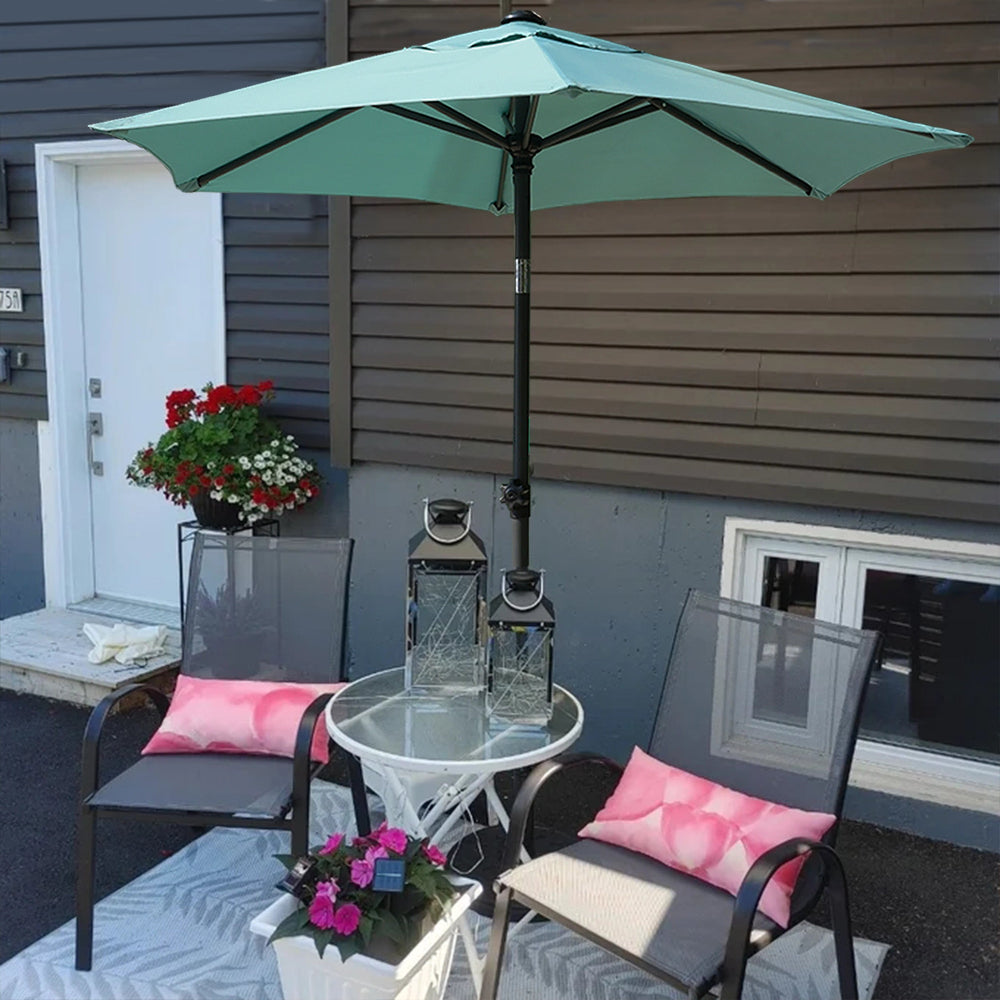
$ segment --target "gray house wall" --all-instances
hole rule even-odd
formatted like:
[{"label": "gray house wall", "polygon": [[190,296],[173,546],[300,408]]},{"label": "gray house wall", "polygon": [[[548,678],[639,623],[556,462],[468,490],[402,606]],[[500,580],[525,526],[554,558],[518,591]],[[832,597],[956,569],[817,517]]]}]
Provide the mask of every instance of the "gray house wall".
[{"label": "gray house wall", "polygon": [[44,584],[37,428],[36,422],[0,417],[0,619],[36,610],[44,604]]},{"label": "gray house wall", "polygon": [[[0,345],[27,352],[28,365],[0,387],[0,416],[40,419],[47,417],[34,155],[35,143],[100,138],[86,127],[91,123],[202,97],[325,65],[325,0],[224,0],[127,3],[123,0],[56,1],[42,5],[6,3],[0,6],[0,157],[6,162],[9,184],[10,228],[0,231],[0,286],[24,289],[24,313],[0,315]],[[273,409],[305,446],[328,448],[328,323],[326,198],[262,196],[224,197],[228,379],[235,381],[273,379],[280,394]]]},{"label": "gray house wall", "polygon": [[[1000,518],[1000,290],[997,3],[979,0],[873,3],[673,0],[541,0],[537,10],[555,27],[594,34],[664,56],[905,118],[970,132],[977,140],[969,149],[908,158],[863,175],[823,203],[803,198],[703,198],[597,204],[539,211],[533,217],[532,439],[535,474],[545,478],[714,495],[992,522]],[[510,455],[512,230],[510,217],[435,205],[355,198],[352,217],[353,397],[333,399],[338,426],[350,422],[353,434],[340,436],[344,459],[494,473],[507,469]],[[350,0],[350,58],[483,27],[496,21],[496,5],[445,0],[419,4]]]},{"label": "gray house wall", "polygon": [[[47,418],[45,358],[34,157],[36,143],[99,139],[88,124],[253,84],[281,75],[317,68],[325,63],[326,3],[322,0],[176,0],[136,4],[118,0],[58,1],[43,4],[0,4],[0,157],[7,167],[9,228],[0,230],[0,286],[24,290],[24,312],[0,314],[0,345],[27,354],[27,364],[0,386],[2,488],[0,498],[0,617],[33,610],[44,603],[35,421]],[[242,382],[273,378],[279,393],[272,410],[305,447],[318,450],[322,462],[328,450],[329,379],[326,198],[249,196],[223,198],[227,324],[227,379]],[[330,504],[303,516],[303,532],[318,532],[346,523],[343,502],[333,490]]]}]

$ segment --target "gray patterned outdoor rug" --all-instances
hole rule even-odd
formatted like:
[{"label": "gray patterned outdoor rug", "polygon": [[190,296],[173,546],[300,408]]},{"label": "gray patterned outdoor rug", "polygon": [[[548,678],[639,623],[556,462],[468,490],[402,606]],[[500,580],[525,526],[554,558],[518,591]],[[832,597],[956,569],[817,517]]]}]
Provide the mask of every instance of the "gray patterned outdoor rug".
[{"label": "gray patterned outdoor rug", "polygon": [[[94,972],[74,971],[74,923],[69,922],[0,966],[0,997],[9,1000],[282,1000],[276,963],[263,938],[248,933],[248,922],[274,899],[273,885],[283,870],[271,855],[287,850],[287,833],[221,829],[208,833],[96,906]],[[500,992],[504,1000],[623,1000],[671,996],[663,984],[556,925],[538,922],[519,932],[509,942]],[[750,961],[744,995],[745,1000],[835,1000],[838,994],[832,935],[824,929],[803,923]],[[329,831],[351,828],[349,797],[343,789],[314,782],[312,843],[321,841]],[[856,949],[861,1000],[870,999],[888,946],[857,938]],[[463,949],[459,943],[446,1000],[475,1000]],[[476,917],[476,937],[484,951],[489,923]]]}]

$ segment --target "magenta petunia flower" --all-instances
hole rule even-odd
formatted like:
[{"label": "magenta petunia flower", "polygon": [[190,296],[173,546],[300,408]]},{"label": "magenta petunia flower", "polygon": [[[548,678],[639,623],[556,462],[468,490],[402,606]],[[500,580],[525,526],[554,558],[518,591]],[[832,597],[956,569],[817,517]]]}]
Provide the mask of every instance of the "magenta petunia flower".
[{"label": "magenta petunia flower", "polygon": [[326,855],[334,853],[340,846],[344,838],[342,833],[337,833],[330,836],[323,847],[317,852],[321,855]]},{"label": "magenta petunia flower", "polygon": [[332,928],[338,933],[344,935],[350,935],[357,929],[361,916],[361,910],[355,904],[346,903],[337,908],[333,916]]},{"label": "magenta petunia flower", "polygon": [[334,904],[339,888],[336,882],[331,881],[317,883],[315,897],[309,907],[309,918],[312,923],[322,929],[329,929],[335,926],[335,913]]},{"label": "magenta petunia flower", "polygon": [[427,844],[423,848],[423,852],[431,863],[438,866],[444,866],[447,860],[445,855],[434,845]]},{"label": "magenta petunia flower", "polygon": [[362,888],[367,886],[371,883],[374,876],[374,862],[366,859],[359,859],[351,862],[351,880],[357,885]]},{"label": "magenta petunia flower", "polygon": [[371,847],[366,851],[365,860],[373,865],[378,860],[388,858],[388,853],[384,846],[379,845]]},{"label": "magenta petunia flower", "polygon": [[402,829],[396,828],[392,828],[378,832],[376,839],[382,846],[398,854],[404,853],[407,846],[407,835]]}]

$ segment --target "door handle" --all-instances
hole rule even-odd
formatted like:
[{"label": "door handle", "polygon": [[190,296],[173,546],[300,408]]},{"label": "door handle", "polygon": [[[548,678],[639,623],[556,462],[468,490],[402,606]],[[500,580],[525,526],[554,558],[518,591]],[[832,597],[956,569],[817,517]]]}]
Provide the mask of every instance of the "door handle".
[{"label": "door handle", "polygon": [[103,476],[103,463],[94,459],[94,453],[93,444],[94,438],[103,434],[103,415],[98,412],[89,412],[87,416],[87,456],[91,473],[96,476]]}]

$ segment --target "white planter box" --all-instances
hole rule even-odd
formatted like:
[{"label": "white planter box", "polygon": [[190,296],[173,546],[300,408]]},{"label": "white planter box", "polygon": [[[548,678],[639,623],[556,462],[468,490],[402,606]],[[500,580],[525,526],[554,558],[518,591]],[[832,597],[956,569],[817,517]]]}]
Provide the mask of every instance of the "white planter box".
[{"label": "white planter box", "polygon": [[[278,939],[274,944],[284,1000],[442,1000],[451,966],[458,930],[457,923],[483,889],[478,883],[463,880],[455,883],[461,894],[454,898],[444,915],[397,966],[356,954],[343,963],[335,945],[328,945],[321,960],[312,939],[305,935]],[[267,937],[299,903],[293,896],[284,894],[250,922],[250,932]]]}]

